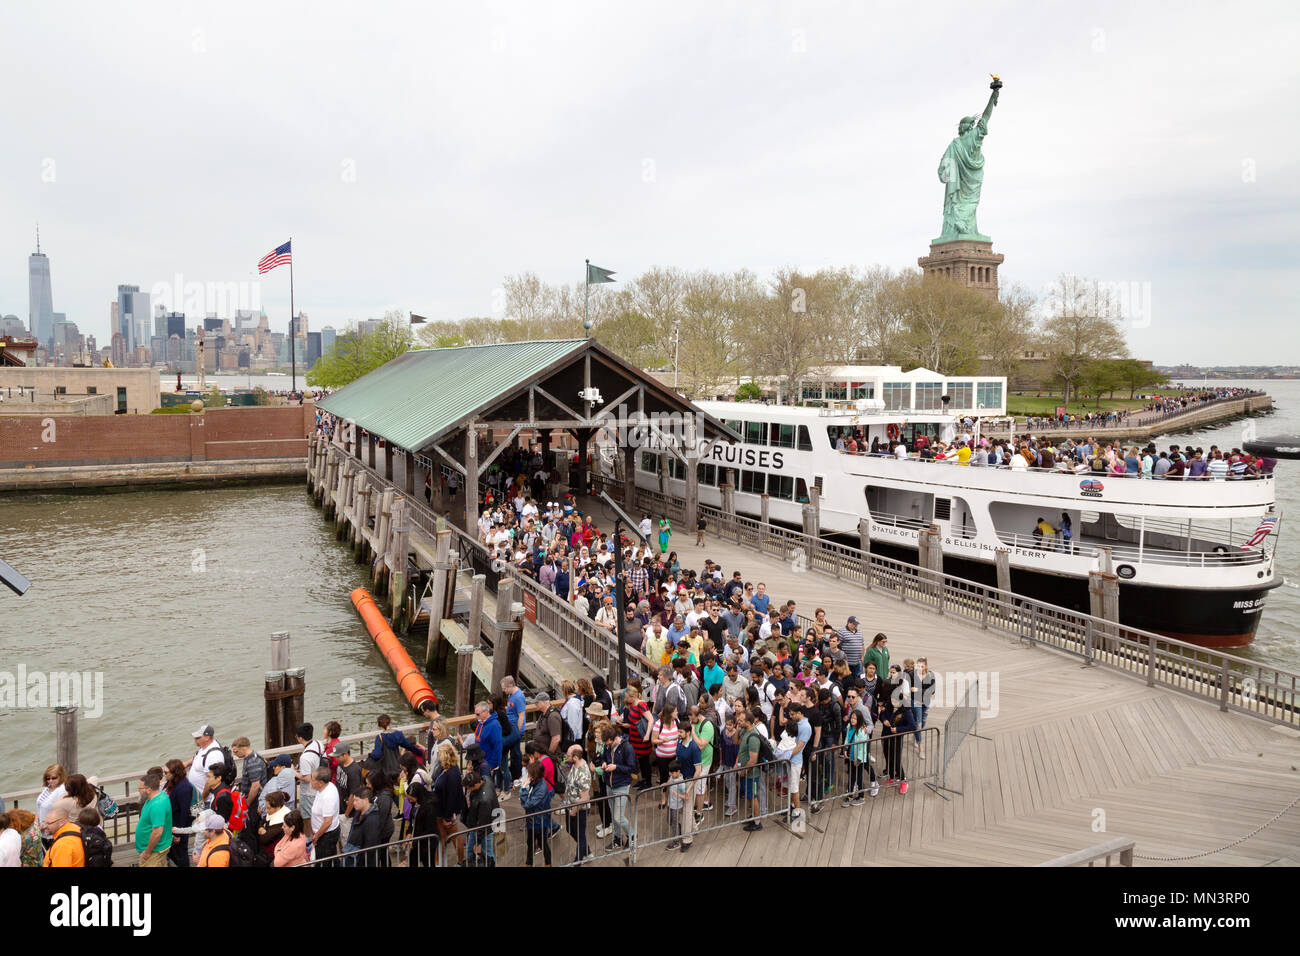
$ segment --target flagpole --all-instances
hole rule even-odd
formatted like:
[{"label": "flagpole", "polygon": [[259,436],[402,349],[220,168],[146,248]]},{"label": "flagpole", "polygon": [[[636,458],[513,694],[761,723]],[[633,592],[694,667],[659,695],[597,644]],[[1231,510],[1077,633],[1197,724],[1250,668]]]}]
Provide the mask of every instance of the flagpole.
[{"label": "flagpole", "polygon": [[291,394],[296,391],[296,358],[295,345],[296,335],[294,311],[293,276],[292,237],[290,237],[290,279],[291,311],[289,327],[290,331],[291,357]]},{"label": "flagpole", "polygon": [[586,258],[584,309],[584,329],[586,337],[590,337],[591,325],[589,318],[589,300],[590,278],[590,260]]}]

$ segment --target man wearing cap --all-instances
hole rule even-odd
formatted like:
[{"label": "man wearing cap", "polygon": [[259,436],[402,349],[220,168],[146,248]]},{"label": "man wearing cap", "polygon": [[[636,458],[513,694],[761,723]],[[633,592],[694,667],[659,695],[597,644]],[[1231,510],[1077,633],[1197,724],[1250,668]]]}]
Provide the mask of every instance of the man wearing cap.
[{"label": "man wearing cap", "polygon": [[856,616],[849,616],[845,627],[837,632],[840,648],[848,662],[851,676],[855,679],[862,674],[865,649],[863,637],[859,629],[859,623]]},{"label": "man wearing cap", "polygon": [[[220,814],[212,813],[204,818],[203,827],[206,837],[197,863],[197,867],[230,867],[230,836],[226,829],[226,821]],[[224,847],[221,852],[214,852]]]},{"label": "man wearing cap", "polygon": [[292,758],[285,753],[275,757],[269,768],[270,778],[259,793],[259,815],[266,816],[266,798],[269,793],[278,791],[284,793],[286,797],[285,810],[294,810],[296,802],[297,781],[292,769]]},{"label": "man wearing cap", "polygon": [[544,753],[553,756],[558,754],[562,730],[560,712],[552,707],[549,693],[541,690],[533,700],[538,707],[537,718],[533,739],[542,749]]},{"label": "man wearing cap", "polygon": [[339,742],[330,755],[339,762],[334,775],[334,783],[339,794],[341,823],[339,841],[346,851],[351,841],[351,829],[360,815],[353,815],[358,808],[354,798],[364,787],[360,764],[353,755],[349,743]]},{"label": "man wearing cap", "polygon": [[208,796],[205,788],[208,777],[208,767],[223,760],[222,752],[219,743],[215,740],[214,729],[211,725],[204,724],[192,733],[197,750],[195,755],[187,764],[187,778],[193,789],[199,803]]}]

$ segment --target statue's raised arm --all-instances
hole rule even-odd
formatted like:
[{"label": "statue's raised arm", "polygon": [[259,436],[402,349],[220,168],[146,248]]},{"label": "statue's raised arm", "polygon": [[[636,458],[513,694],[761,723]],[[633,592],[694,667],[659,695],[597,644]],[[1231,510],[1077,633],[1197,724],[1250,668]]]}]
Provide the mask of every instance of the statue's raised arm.
[{"label": "statue's raised arm", "polygon": [[993,110],[998,101],[999,89],[995,87],[992,91],[990,97],[981,117],[981,124],[987,131],[987,125]]}]

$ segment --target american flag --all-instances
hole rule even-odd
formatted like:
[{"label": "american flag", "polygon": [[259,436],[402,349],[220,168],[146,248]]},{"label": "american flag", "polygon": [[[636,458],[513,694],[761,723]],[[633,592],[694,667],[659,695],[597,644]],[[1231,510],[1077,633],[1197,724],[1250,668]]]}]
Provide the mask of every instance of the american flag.
[{"label": "american flag", "polygon": [[1268,534],[1274,530],[1278,519],[1276,516],[1270,516],[1262,519],[1261,523],[1247,542],[1240,547],[1243,551],[1260,544]]},{"label": "american flag", "polygon": [[268,272],[280,265],[291,263],[291,240],[278,247],[261,259],[258,264],[259,275]]}]

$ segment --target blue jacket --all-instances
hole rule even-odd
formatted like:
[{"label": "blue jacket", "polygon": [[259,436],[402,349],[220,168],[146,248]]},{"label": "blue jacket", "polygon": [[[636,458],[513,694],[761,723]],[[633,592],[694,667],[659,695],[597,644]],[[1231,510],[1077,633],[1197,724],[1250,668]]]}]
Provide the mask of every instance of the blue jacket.
[{"label": "blue jacket", "polygon": [[403,748],[411,751],[417,755],[423,755],[424,751],[419,745],[411,741],[399,730],[394,730],[377,735],[370,758],[377,761],[382,759],[384,748],[394,749]]},{"label": "blue jacket", "polygon": [[527,830],[532,831],[545,830],[551,821],[550,814],[539,811],[550,811],[553,792],[551,786],[542,778],[535,786],[529,785],[521,789],[520,799],[522,808],[530,815],[526,818]]},{"label": "blue jacket", "polygon": [[474,734],[476,741],[483,751],[485,761],[489,767],[495,769],[500,765],[502,750],[502,731],[499,718],[494,710],[488,716],[486,720],[475,726]]},{"label": "blue jacket", "polygon": [[637,770],[638,766],[635,753],[628,739],[624,738],[612,752],[607,754],[607,762],[613,764],[615,768],[609,775],[608,785],[612,788],[627,787],[631,785],[631,774]]}]

